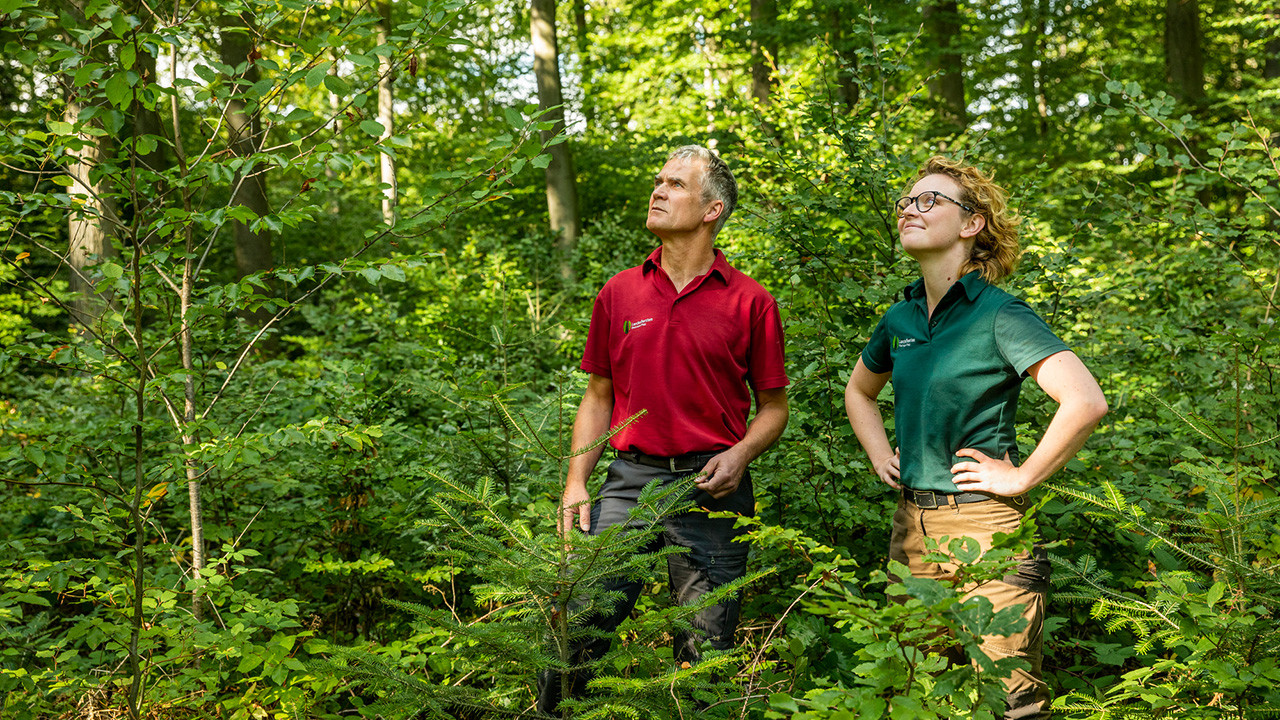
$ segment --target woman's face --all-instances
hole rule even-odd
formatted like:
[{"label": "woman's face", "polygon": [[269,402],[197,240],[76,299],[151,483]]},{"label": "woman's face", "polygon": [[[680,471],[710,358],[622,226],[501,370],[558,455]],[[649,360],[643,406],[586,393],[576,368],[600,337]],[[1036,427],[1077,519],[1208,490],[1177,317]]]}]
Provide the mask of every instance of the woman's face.
[{"label": "woman's face", "polygon": [[913,256],[949,251],[963,245],[967,251],[984,222],[980,216],[967,211],[959,205],[963,192],[959,184],[947,175],[933,174],[920,179],[911,189],[909,196],[917,198],[926,193],[941,193],[933,198],[933,205],[925,212],[921,212],[919,206],[927,206],[928,195],[916,202],[907,202],[897,222],[900,239],[905,252]]}]

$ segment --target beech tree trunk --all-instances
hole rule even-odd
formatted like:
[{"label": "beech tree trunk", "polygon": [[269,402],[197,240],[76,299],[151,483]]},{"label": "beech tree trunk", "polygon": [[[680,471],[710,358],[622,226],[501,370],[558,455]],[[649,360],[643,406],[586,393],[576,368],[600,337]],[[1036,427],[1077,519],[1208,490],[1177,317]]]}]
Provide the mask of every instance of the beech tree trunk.
[{"label": "beech tree trunk", "polygon": [[[379,143],[387,143],[392,136],[394,128],[393,105],[393,67],[392,58],[386,55],[379,55],[380,72],[378,86],[378,121],[383,128]],[[380,179],[382,186],[382,214],[384,223],[390,226],[395,224],[398,192],[394,158],[387,152],[383,151],[379,153],[380,161]],[[377,41],[379,45],[385,44],[390,34],[391,24],[391,3],[385,1],[380,4],[381,23],[379,27]]]},{"label": "beech tree trunk", "polygon": [[581,108],[587,127],[589,128],[595,123],[595,105],[591,92],[593,77],[593,69],[589,52],[589,30],[585,0],[573,0],[573,11],[574,15],[576,48],[582,95]]},{"label": "beech tree trunk", "polygon": [[[540,108],[544,118],[554,122],[553,129],[541,132],[544,144],[564,130],[563,96],[560,77],[556,33],[555,0],[531,0],[531,31],[534,54],[534,68]],[[567,253],[575,246],[580,234],[580,225],[575,174],[568,142],[561,142],[549,148],[550,162],[545,170],[546,193],[551,229],[559,234],[556,247],[562,252],[561,276],[570,280],[574,274]]]},{"label": "beech tree trunk", "polygon": [[1166,0],[1165,32],[1164,39],[1167,76],[1176,94],[1184,100],[1195,103],[1204,99],[1204,74],[1201,31],[1198,4],[1198,0]]},{"label": "beech tree trunk", "polygon": [[[72,159],[67,170],[72,183],[68,189],[69,195],[81,199],[79,210],[69,215],[67,220],[69,242],[67,260],[70,272],[70,288],[74,295],[69,308],[73,322],[83,326],[94,325],[112,301],[110,293],[96,294],[86,270],[116,255],[116,250],[112,241],[115,236],[116,213],[113,201],[108,196],[108,180],[95,170],[111,157],[113,149],[109,135],[95,135],[84,133],[79,137],[83,143],[79,148],[68,151]],[[85,107],[70,80],[65,78],[66,102],[62,116],[65,122],[75,125]],[[83,13],[83,2],[72,4],[77,12]]]},{"label": "beech tree trunk", "polygon": [[[706,120],[705,132],[708,138],[713,138],[716,132],[716,123],[718,116],[716,112],[717,100],[716,84],[711,65],[709,61],[703,65],[703,91],[705,98]],[[709,32],[702,33],[703,53],[707,58],[715,57],[718,52],[717,40],[713,34]]]},{"label": "beech tree trunk", "polygon": [[958,0],[932,0],[924,6],[924,35],[938,53],[934,76],[929,85],[930,94],[938,104],[943,121],[957,130],[963,130],[967,125],[967,116],[964,77],[964,60],[958,49],[962,30],[960,19],[960,6]]},{"label": "beech tree trunk", "polygon": [[[1263,68],[1264,78],[1269,80],[1280,77],[1280,30],[1273,24],[1268,27],[1269,38],[1263,47],[1265,56]],[[1277,17],[1280,13],[1280,8],[1273,7],[1268,15],[1271,23],[1280,22]]]},{"label": "beech tree trunk", "polygon": [[[163,136],[161,116],[156,108],[149,108],[140,102],[134,102],[131,107],[134,120],[134,137],[146,135]],[[147,49],[145,44],[139,43],[136,49],[135,69],[151,82],[155,82],[156,74],[156,59]],[[167,168],[168,162],[164,149],[166,144],[158,142],[156,148],[149,153],[139,156],[139,162],[150,170],[158,172]]]},{"label": "beech tree trunk", "polygon": [[[221,30],[221,61],[234,69],[244,65],[244,70],[230,78],[233,96],[227,104],[225,120],[229,137],[229,147],[237,156],[250,157],[262,144],[262,134],[260,121],[256,112],[250,113],[244,100],[239,96],[259,80],[259,74],[256,65],[250,58],[253,48],[249,24],[241,16],[227,15]],[[265,229],[254,233],[248,224],[235,221],[234,228],[236,266],[241,277],[267,270],[273,267],[271,237]],[[265,168],[245,168],[235,179],[231,204],[248,208],[259,218],[269,214],[265,173]]]},{"label": "beech tree trunk", "polygon": [[1043,76],[1045,25],[1045,9],[1043,0],[1026,0],[1023,4],[1021,56],[1022,83],[1026,105],[1024,131],[1042,138],[1047,133],[1047,101],[1043,89]]},{"label": "beech tree trunk", "polygon": [[750,0],[752,96],[759,104],[766,105],[770,102],[770,95],[772,88],[772,69],[769,62],[776,63],[778,47],[776,40],[777,10],[776,0]]},{"label": "beech tree trunk", "polygon": [[845,35],[846,17],[838,5],[831,10],[831,44],[838,54],[836,76],[836,83],[838,98],[845,106],[847,111],[852,112],[860,99],[860,86],[854,81],[858,68],[858,58],[853,48],[849,47]]}]

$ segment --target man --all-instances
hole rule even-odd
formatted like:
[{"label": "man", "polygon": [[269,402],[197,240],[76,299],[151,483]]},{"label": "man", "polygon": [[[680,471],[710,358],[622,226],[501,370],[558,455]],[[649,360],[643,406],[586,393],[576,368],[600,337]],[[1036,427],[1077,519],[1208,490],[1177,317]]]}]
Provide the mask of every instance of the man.
[{"label": "man", "polygon": [[[644,485],[698,475],[693,501],[705,509],[753,515],[755,505],[748,465],[780,437],[788,418],[782,330],[776,300],[755,281],[731,267],[712,243],[737,203],[737,185],[725,162],[706,148],[692,144],[674,150],[655,179],[646,225],[663,243],[641,264],[611,278],[596,298],[581,369],[591,374],[573,427],[572,447],[583,448],[641,409],[647,413],[610,438],[616,455],[594,504],[586,484],[604,448],[572,457],[561,502],[561,532],[577,529],[595,534],[626,521]],[[676,601],[684,605],[745,574],[747,546],[732,541],[739,533],[732,518],[709,518],[703,511],[668,517],[653,545],[677,544],[690,551],[668,556],[669,579]],[[732,648],[740,603],[734,597],[701,612],[691,621],[698,633],[676,636],[675,661],[696,661],[703,641],[718,650]],[[641,582],[623,577],[614,586],[626,599],[595,617],[595,626],[611,632],[632,612],[641,588]],[[538,708],[551,713],[560,701],[561,682],[549,673],[540,680]],[[603,656],[610,642],[590,641],[578,652],[583,659]],[[748,423],[752,393],[758,410]],[[575,691],[580,691],[584,678],[574,678]]]}]

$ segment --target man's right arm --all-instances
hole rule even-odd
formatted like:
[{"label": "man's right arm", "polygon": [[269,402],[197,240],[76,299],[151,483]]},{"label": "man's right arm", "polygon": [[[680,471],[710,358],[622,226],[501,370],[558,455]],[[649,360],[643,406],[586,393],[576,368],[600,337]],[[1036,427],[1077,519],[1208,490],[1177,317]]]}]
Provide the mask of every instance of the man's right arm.
[{"label": "man's right arm", "polygon": [[[611,379],[594,373],[590,376],[574,422],[571,445],[576,450],[589,445],[609,431],[614,401],[613,384]],[[604,450],[606,443],[587,452],[578,454],[570,458],[561,504],[561,515],[560,530],[563,535],[576,524],[582,531],[590,531],[590,497],[587,487],[587,482]]]}]

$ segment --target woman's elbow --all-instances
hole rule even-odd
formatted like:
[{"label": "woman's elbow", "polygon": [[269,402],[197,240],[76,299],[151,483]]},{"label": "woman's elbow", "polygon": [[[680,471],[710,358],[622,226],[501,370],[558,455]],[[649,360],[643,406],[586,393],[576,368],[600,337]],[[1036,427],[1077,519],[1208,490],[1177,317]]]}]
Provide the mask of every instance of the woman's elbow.
[{"label": "woman's elbow", "polygon": [[1100,389],[1095,385],[1091,388],[1082,388],[1069,394],[1061,400],[1061,411],[1067,417],[1071,417],[1081,425],[1090,428],[1096,427],[1109,411],[1109,405]]},{"label": "woman's elbow", "polygon": [[1088,415],[1091,426],[1097,426],[1109,411],[1109,406],[1104,395],[1099,390],[1094,393],[1091,393],[1086,402],[1086,406],[1083,411]]}]

